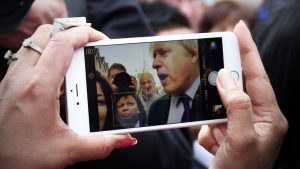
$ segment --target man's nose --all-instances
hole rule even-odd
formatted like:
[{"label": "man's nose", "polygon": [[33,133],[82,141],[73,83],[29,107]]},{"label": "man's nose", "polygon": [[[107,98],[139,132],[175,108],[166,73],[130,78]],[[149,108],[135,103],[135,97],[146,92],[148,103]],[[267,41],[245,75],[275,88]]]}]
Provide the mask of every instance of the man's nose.
[{"label": "man's nose", "polygon": [[153,61],[152,66],[154,69],[158,69],[161,65],[161,61],[160,61],[159,57],[155,57],[155,59]]}]

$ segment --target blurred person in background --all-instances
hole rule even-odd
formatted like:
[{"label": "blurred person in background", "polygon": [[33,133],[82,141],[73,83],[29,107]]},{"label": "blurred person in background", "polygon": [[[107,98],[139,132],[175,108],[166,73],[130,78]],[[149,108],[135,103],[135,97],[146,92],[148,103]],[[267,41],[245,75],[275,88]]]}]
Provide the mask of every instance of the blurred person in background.
[{"label": "blurred person in background", "polygon": [[6,51],[9,49],[15,52],[19,49],[23,40],[31,36],[34,32],[40,25],[49,23],[53,23],[53,19],[59,17],[67,17],[67,8],[64,0],[53,0],[49,1],[37,0],[29,0],[27,1],[5,1],[5,3],[1,3],[0,10],[0,40],[1,38],[0,45],[0,81],[1,81],[4,76],[6,72],[8,67],[7,62],[3,57]]},{"label": "blurred person in background", "polygon": [[160,35],[181,34],[187,34],[196,32],[192,29],[191,25],[186,17],[182,14],[180,12],[176,7],[173,7],[166,3],[162,1],[154,1],[156,2],[147,3],[143,3],[141,4],[143,11],[147,18],[150,25],[154,31],[156,35]]},{"label": "blurred person in background", "polygon": [[276,95],[279,106],[289,123],[289,129],[283,144],[278,158],[273,169],[291,169],[300,168],[300,157],[299,155],[300,149],[298,145],[300,141],[299,137],[300,129],[299,124],[300,118],[297,106],[299,103],[300,88],[299,90],[300,78],[300,71],[299,67],[300,63],[300,32],[299,34],[300,26],[300,3],[296,0],[277,0],[271,1],[267,0],[264,5],[266,15],[263,15],[259,20],[254,32],[256,42],[264,64],[267,73]]},{"label": "blurred person in background", "polygon": [[192,28],[193,32],[198,32],[199,28],[199,24],[201,23],[205,8],[201,1],[199,0],[140,0],[140,1],[142,4],[147,3],[152,3],[158,1],[164,2],[169,5],[178,9],[182,15],[184,15],[187,19]]},{"label": "blurred person in background", "polygon": [[141,97],[145,105],[146,117],[146,124],[148,123],[149,109],[152,103],[157,99],[161,97],[160,93],[159,95],[156,88],[156,83],[154,79],[152,74],[149,72],[143,72],[140,77],[140,85],[142,90],[141,93]]},{"label": "blurred person in background", "polygon": [[225,1],[220,1],[216,3],[212,6],[207,8],[206,12],[205,13],[201,24],[200,25],[200,32],[216,32],[229,31],[233,31],[235,25],[241,20],[245,21],[249,27],[251,31],[255,25],[256,19],[256,14],[254,9],[250,7],[236,1],[228,0],[223,0]]},{"label": "blurred person in background", "polygon": [[8,67],[6,63],[7,61],[2,57],[8,49],[14,52],[18,49],[24,39],[28,38],[37,28],[39,26],[43,24],[52,24],[55,17],[56,18],[79,16],[85,16],[88,22],[92,22],[92,27],[104,33],[111,38],[131,37],[140,36],[149,36],[153,34],[151,29],[146,22],[138,2],[131,0],[123,1],[125,0],[114,0],[113,2],[109,0],[84,0],[86,1],[78,0],[53,0],[49,1],[39,0],[33,0],[21,1],[14,0],[10,1],[5,1],[0,7],[0,54],[0,81],[6,72]]},{"label": "blurred person in background", "polygon": [[202,21],[205,8],[201,1],[199,0],[165,0],[166,2],[172,6],[173,6],[177,7],[182,14],[187,17],[191,25],[191,28],[194,30],[192,31],[198,32],[199,30],[199,25]]},{"label": "blurred person in background", "polygon": [[1,10],[1,17],[3,17],[1,20],[1,25],[0,36],[1,40],[0,43],[1,47],[8,48],[16,51],[19,47],[24,39],[32,35],[34,32],[40,25],[48,23],[53,23],[53,19],[61,17],[67,17],[68,13],[67,12],[67,8],[64,0],[54,0],[50,1],[37,0],[33,1],[31,6],[30,1],[24,1],[15,3],[17,4],[7,2],[2,5]]},{"label": "blurred person in background", "polygon": [[153,35],[153,31],[149,26],[143,14],[140,6],[137,0],[85,0],[86,2],[87,13],[86,17],[88,22],[92,23],[92,27],[104,33],[110,38],[119,38],[136,37],[149,36]]}]

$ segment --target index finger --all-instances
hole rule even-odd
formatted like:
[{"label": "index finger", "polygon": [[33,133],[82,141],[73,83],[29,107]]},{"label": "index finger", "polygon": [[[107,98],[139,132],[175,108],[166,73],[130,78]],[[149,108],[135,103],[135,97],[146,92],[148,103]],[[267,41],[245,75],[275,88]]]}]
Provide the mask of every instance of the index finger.
[{"label": "index finger", "polygon": [[265,70],[258,51],[256,46],[253,40],[250,32],[244,22],[240,21],[236,26],[234,30],[237,36],[239,42],[243,72],[245,80],[247,94],[249,95],[253,104],[259,106],[263,105],[267,105],[276,103],[277,104],[273,90],[269,81],[269,79]]},{"label": "index finger", "polygon": [[85,26],[81,26],[79,27],[75,27],[58,33],[53,36],[44,51],[37,63],[35,67],[36,71],[40,73],[44,76],[46,76],[48,81],[56,85],[61,85],[68,68],[71,62],[73,53],[74,53],[74,49],[80,48],[89,42],[107,38],[105,35],[97,31],[92,28]]}]

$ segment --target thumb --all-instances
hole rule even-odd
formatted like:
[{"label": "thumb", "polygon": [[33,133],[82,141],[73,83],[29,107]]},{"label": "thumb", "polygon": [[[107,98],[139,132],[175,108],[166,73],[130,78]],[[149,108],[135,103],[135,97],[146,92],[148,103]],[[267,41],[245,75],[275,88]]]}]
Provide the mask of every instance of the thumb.
[{"label": "thumb", "polygon": [[254,131],[252,116],[253,111],[252,110],[252,106],[250,97],[239,88],[235,80],[231,75],[228,70],[222,68],[219,72],[217,79],[217,87],[222,101],[227,111],[228,121],[228,130],[232,130],[235,134],[242,135],[247,131]]},{"label": "thumb", "polygon": [[72,160],[74,163],[76,162],[92,160],[101,159],[106,158],[114,149],[119,148],[123,148],[131,146],[137,144],[137,139],[133,138],[128,134],[122,135],[118,135],[100,134],[96,134],[85,136],[78,136],[76,142],[74,146],[75,153],[71,155]]}]

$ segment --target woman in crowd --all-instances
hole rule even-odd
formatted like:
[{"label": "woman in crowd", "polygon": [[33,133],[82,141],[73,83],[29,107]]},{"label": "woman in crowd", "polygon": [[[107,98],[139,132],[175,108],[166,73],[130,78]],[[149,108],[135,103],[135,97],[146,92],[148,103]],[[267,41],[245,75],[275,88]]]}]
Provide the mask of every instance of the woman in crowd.
[{"label": "woman in crowd", "polygon": [[113,128],[112,123],[112,103],[111,98],[112,90],[109,83],[107,81],[100,73],[96,71],[95,74],[96,85],[97,91],[97,102],[98,108],[99,130],[108,130]]}]

